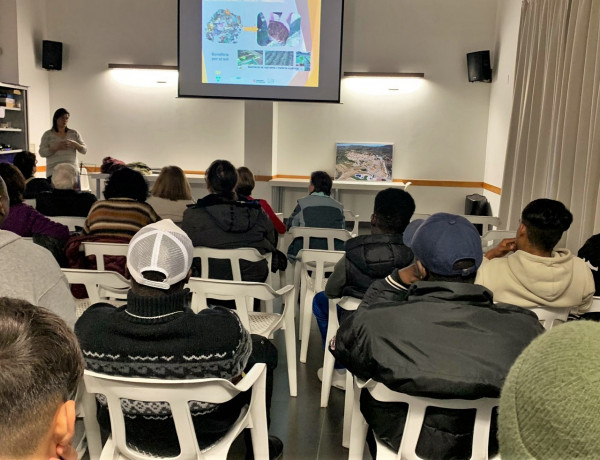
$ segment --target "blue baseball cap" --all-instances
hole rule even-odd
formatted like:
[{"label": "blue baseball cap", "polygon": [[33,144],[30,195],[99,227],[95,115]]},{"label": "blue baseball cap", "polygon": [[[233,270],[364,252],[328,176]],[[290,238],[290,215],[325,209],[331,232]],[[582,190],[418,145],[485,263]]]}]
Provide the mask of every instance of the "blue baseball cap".
[{"label": "blue baseball cap", "polygon": [[[477,271],[482,262],[483,256],[480,236],[474,225],[462,216],[445,213],[437,213],[424,220],[420,219],[411,222],[404,232],[403,240],[406,245],[411,248],[416,258],[424,265],[426,269],[436,274],[446,276],[468,276]],[[474,266],[465,269],[454,268],[454,263],[465,259],[473,260]]]}]

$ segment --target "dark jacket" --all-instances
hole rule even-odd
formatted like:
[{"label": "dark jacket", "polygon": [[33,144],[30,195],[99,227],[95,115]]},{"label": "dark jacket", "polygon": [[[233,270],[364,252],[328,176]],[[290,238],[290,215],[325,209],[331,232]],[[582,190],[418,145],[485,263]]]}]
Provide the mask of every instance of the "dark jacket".
[{"label": "dark jacket", "polygon": [[73,190],[64,190],[56,189],[50,192],[43,192],[38,194],[36,198],[36,210],[47,216],[70,216],[87,217],[91,207],[96,201],[96,196],[92,193]]},{"label": "dark jacket", "polygon": [[53,190],[51,183],[45,178],[38,178],[34,177],[26,181],[26,185],[25,190],[23,195],[24,199],[35,199],[39,193]]},{"label": "dark jacket", "polygon": [[[371,378],[383,383],[391,389],[412,395],[439,398],[477,399],[483,397],[498,397],[508,371],[520,353],[543,329],[534,313],[522,308],[506,304],[493,304],[492,293],[482,286],[464,283],[436,282],[421,281],[411,285],[405,302],[385,302],[358,309],[356,314],[344,321],[337,332],[334,357],[351,372],[364,380]],[[428,412],[416,453],[425,458],[468,458],[474,414],[437,409],[433,414]],[[405,405],[377,403],[366,393],[361,398],[361,410],[372,429],[387,444],[395,450],[399,449],[406,412]],[[492,451],[498,449],[494,437],[490,447]]]},{"label": "dark jacket", "polygon": [[346,242],[345,268],[346,274],[346,284],[342,291],[342,295],[362,298],[373,281],[387,276],[396,268],[403,268],[411,263],[413,259],[413,253],[402,241],[402,235],[382,234],[357,236]]},{"label": "dark jacket", "polygon": [[[189,236],[194,246],[201,246],[222,249],[231,249],[249,247],[258,249],[262,254],[275,251],[276,238],[273,225],[257,201],[239,201],[229,200],[217,194],[210,194],[185,211],[181,227]],[[240,263],[243,281],[263,281],[267,278],[268,272],[267,262],[252,263],[243,261]],[[232,275],[229,262],[213,260],[210,266],[211,278],[220,279],[232,279]],[[194,275],[199,277],[200,269],[200,259],[194,259]]]}]

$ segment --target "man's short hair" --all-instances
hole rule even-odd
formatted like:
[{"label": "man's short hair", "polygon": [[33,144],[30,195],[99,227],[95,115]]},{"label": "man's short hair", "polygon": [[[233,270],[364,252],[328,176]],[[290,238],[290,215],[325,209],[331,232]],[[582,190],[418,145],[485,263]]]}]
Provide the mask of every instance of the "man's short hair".
[{"label": "man's short hair", "polygon": [[52,184],[55,189],[66,190],[72,190],[77,181],[77,173],[76,169],[72,164],[66,163],[61,163],[54,167],[53,173],[51,179]]},{"label": "man's short hair", "polygon": [[27,179],[33,176],[33,172],[37,162],[36,155],[28,151],[22,151],[16,153],[13,160],[13,164],[18,168],[26,179]]},{"label": "man's short hair", "polygon": [[236,192],[240,195],[247,197],[251,196],[253,190],[255,186],[255,179],[253,174],[249,168],[242,166],[237,169],[238,175],[238,180],[236,188]]},{"label": "man's short hair", "polygon": [[318,192],[323,193],[328,196],[331,194],[332,184],[332,180],[328,173],[321,171],[314,171],[311,175],[310,182],[314,188],[314,192]]},{"label": "man's short hair", "polygon": [[394,188],[389,188],[379,192],[375,197],[374,212],[378,228],[385,233],[403,233],[409,223],[412,216],[415,210],[415,204],[414,200],[410,194],[402,189]]},{"label": "man's short hair", "polygon": [[573,220],[573,216],[563,203],[555,200],[542,198],[532,201],[523,209],[521,217],[521,223],[525,226],[528,240],[534,247],[542,249],[546,251],[550,251],[554,248],[561,238],[563,233],[568,230]]},{"label": "man's short hair", "polygon": [[2,450],[14,457],[25,457],[33,454],[50,428],[54,415],[60,404],[73,398],[79,381],[83,373],[84,363],[75,334],[59,316],[44,308],[35,306],[25,301],[3,297],[0,300],[0,438],[2,442]]}]

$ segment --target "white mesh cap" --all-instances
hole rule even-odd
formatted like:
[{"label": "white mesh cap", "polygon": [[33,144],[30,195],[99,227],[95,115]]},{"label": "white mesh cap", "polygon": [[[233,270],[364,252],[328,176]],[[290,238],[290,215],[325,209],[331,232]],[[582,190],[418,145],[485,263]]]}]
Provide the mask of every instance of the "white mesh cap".
[{"label": "white mesh cap", "polygon": [[[187,275],[191,267],[193,259],[193,245],[189,237],[169,218],[146,226],[137,232],[131,240],[128,247],[127,264],[128,269],[134,280],[140,284],[161,289],[168,289],[174,284],[184,279]],[[165,275],[164,281],[153,281],[145,278],[144,273],[148,271],[155,271]]]}]

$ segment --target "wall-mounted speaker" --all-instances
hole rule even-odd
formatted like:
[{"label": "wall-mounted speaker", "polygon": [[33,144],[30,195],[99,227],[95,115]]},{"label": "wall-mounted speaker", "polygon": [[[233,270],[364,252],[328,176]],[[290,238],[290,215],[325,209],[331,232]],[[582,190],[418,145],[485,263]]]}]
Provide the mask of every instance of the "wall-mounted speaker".
[{"label": "wall-mounted speaker", "polygon": [[63,46],[62,42],[58,42],[45,40],[43,41],[42,58],[42,68],[49,70],[62,70],[62,52]]},{"label": "wall-mounted speaker", "polygon": [[484,51],[480,51],[469,53],[467,55],[468,77],[470,82],[492,82],[492,71],[490,61],[490,53],[489,49]]}]

